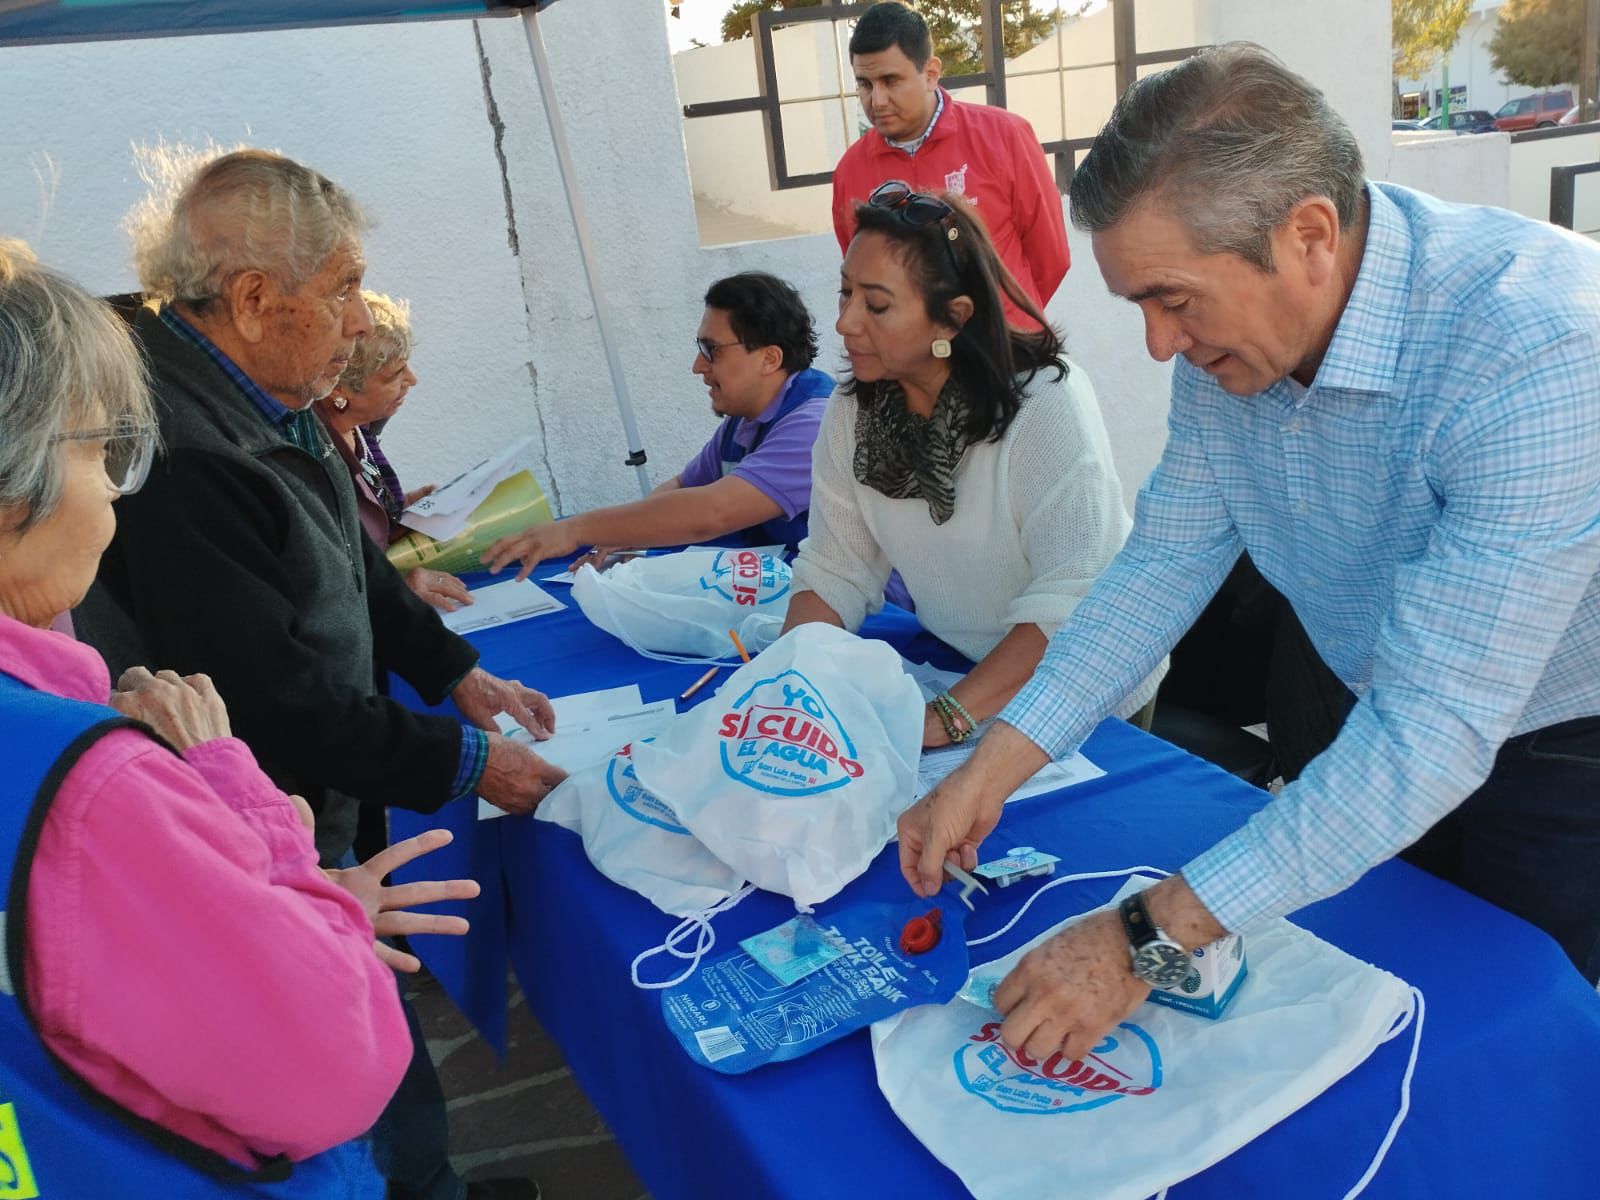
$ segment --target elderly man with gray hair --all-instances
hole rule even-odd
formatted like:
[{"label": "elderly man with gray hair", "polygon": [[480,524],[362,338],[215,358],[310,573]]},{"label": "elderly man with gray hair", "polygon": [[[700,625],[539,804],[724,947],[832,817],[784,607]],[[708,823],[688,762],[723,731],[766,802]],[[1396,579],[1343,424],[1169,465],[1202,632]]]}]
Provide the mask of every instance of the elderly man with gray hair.
[{"label": "elderly man with gray hair", "polygon": [[[137,312],[133,329],[149,361],[165,453],[142,492],[122,503],[118,532],[102,563],[98,582],[122,619],[103,639],[92,620],[79,626],[117,668],[157,660],[184,672],[206,672],[229,703],[234,728],[280,788],[306,796],[317,815],[317,848],[327,866],[349,859],[359,804],[429,810],[475,793],[508,812],[529,812],[563,775],[494,727],[496,713],[509,713],[536,737],[549,736],[554,714],[544,695],[482,671],[472,646],[444,629],[436,612],[412,594],[360,526],[351,478],[309,406],[332,390],[371,321],[361,295],[363,218],[350,196],[320,174],[277,154],[245,149],[217,157],[180,182],[170,204],[145,205],[134,233],[141,284],[157,305]],[[375,1153],[396,1197],[535,1196],[530,1180],[467,1190],[448,1165],[442,1095],[413,1017],[414,1064],[375,1133]],[[415,713],[377,693],[374,669],[394,670],[434,704],[450,698],[466,719]]]},{"label": "elderly man with gray hair", "polygon": [[1334,743],[1247,824],[1117,911],[1091,917],[1028,954],[996,993],[1006,1041],[1033,1056],[1081,1056],[1156,985],[1182,980],[1189,950],[1339,891],[1397,854],[1541,926],[1590,982],[1600,976],[1600,395],[1600,246],[1499,209],[1463,207],[1365,177],[1357,141],[1319,92],[1257,46],[1216,47],[1131,87],[1073,179],[1073,221],[1093,234],[1094,254],[1110,291],[1140,306],[1151,356],[1175,363],[1168,447],[1142,491],[1129,541],[1051,643],[1037,671],[968,762],[900,820],[901,867],[914,890],[931,895],[948,854],[970,867],[1007,794],[1048,759],[1069,752],[1181,636],[1244,549],[1291,604],[1321,656],[1351,690],[1351,709]]}]

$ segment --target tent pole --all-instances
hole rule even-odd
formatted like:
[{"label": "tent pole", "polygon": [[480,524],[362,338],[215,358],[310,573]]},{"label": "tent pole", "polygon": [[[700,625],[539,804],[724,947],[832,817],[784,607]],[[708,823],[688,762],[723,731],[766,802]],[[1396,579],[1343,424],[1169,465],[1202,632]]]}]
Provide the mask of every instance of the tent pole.
[{"label": "tent pole", "polygon": [[597,325],[629,451],[626,463],[637,470],[641,495],[649,495],[650,487],[646,459],[611,326],[609,305],[597,271],[593,245],[585,212],[580,200],[572,161],[561,118],[536,10],[528,6],[521,14],[563,185],[563,190],[576,232],[581,261],[594,307]]}]

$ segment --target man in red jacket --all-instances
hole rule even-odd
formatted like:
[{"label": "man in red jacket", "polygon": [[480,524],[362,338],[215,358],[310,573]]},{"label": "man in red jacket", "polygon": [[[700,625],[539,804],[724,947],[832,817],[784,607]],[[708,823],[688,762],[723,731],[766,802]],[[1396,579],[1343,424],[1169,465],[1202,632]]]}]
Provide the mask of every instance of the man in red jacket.
[{"label": "man in red jacket", "polygon": [[[941,66],[922,16],[893,0],[873,5],[859,21],[848,45],[860,100],[872,128],[848,148],[833,171],[833,218],[841,249],[846,249],[855,229],[854,207],[883,182],[899,178],[919,191],[958,193],[975,206],[1005,264],[1043,309],[1069,268],[1069,253],[1061,197],[1034,132],[1026,120],[1003,109],[954,101],[939,85]],[[1008,318],[1032,325],[1007,302]]]}]

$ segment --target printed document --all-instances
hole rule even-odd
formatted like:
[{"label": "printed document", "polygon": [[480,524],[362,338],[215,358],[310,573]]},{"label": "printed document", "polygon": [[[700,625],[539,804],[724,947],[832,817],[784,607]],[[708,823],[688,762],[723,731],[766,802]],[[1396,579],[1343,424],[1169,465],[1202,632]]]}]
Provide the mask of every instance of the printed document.
[{"label": "printed document", "polygon": [[[1065,759],[1048,763],[1007,798],[1007,803],[1067,787],[1102,776],[1106,772],[1080,753],[1075,753]],[[969,757],[992,721],[981,723],[976,733],[965,742],[923,751],[919,762],[916,795],[920,799]],[[905,670],[917,682],[927,702],[962,679],[962,675],[925,664],[905,661]]]},{"label": "printed document", "polygon": [[512,579],[478,588],[471,592],[473,603],[452,612],[440,612],[445,627],[458,634],[465,634],[563,610],[565,606],[531,580],[517,581]]},{"label": "printed document", "polygon": [[[548,740],[539,742],[505,713],[496,717],[501,733],[527,746],[545,760],[571,773],[604,763],[617,749],[631,742],[659,735],[677,714],[672,699],[644,703],[637,684],[552,699],[556,715],[556,733]],[[503,811],[480,799],[478,803],[478,819],[492,819],[505,815]]]}]

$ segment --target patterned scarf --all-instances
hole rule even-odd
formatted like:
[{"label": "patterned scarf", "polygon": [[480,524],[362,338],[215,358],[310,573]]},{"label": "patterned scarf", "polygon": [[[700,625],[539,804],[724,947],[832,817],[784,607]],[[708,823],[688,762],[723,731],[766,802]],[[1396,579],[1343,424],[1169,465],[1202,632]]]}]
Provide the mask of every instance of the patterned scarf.
[{"label": "patterned scarf", "polygon": [[953,374],[940,391],[930,418],[926,420],[907,411],[903,389],[894,381],[879,383],[875,400],[858,406],[853,470],[857,481],[892,499],[924,498],[935,525],[943,525],[953,514],[955,500],[954,473],[970,441],[966,430],[970,404]]}]

